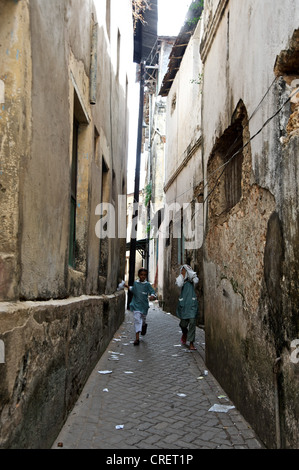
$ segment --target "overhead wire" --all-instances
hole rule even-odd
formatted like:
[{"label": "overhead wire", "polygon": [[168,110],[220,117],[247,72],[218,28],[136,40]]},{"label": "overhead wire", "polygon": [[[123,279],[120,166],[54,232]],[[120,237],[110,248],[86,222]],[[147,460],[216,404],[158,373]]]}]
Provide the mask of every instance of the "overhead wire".
[{"label": "overhead wire", "polygon": [[[225,162],[225,167],[218,178],[213,188],[208,194],[204,200],[203,203],[204,205],[210,196],[215,190],[217,185],[225,170],[227,165],[242,151],[249,145],[251,141],[257,137],[263,130],[281,111],[291,100],[299,91],[299,87],[289,96],[279,108],[271,117],[267,119],[261,127],[243,146],[236,152],[231,156],[227,162]],[[195,212],[194,215],[196,214]]]},{"label": "overhead wire", "polygon": [[[260,101],[248,119],[248,124],[258,110],[276,81],[278,77],[275,77]],[[211,176],[222,168],[227,166],[227,165],[231,160],[233,158],[243,149],[241,147],[231,158],[230,160],[225,162],[218,167],[210,173],[209,177]],[[238,135],[227,151],[225,157],[230,154],[230,152],[233,147],[237,141],[240,137],[239,135]],[[178,195],[172,200],[169,202],[172,202],[186,193],[190,191],[191,187],[186,190]],[[201,180],[194,185],[192,189],[196,188],[199,184],[200,184],[205,180]],[[204,190],[207,185],[208,185],[208,181],[207,181],[204,186]]]},{"label": "overhead wire", "polygon": [[[209,176],[209,177],[218,171],[223,168],[221,174],[217,177],[216,182],[205,198],[202,204],[205,204],[211,195],[215,190],[217,186],[220,179],[224,173],[228,164],[242,151],[260,134],[263,130],[281,111],[291,100],[299,91],[298,87],[283,103],[273,115],[267,119],[256,133],[241,147],[224,163],[215,169]],[[274,84],[277,80],[277,76],[273,81],[255,109],[248,120],[249,123],[258,110]],[[173,200],[169,201],[170,204],[175,201],[182,196],[191,190],[189,187],[187,190],[183,192],[176,196]],[[237,136],[235,140],[231,145],[228,150],[225,156],[229,155],[229,152],[239,138],[241,136]],[[201,180],[193,186],[193,190],[199,185],[205,181]],[[195,202],[196,198],[193,198],[188,204]],[[167,234],[160,229],[158,229],[159,233]],[[193,214],[192,219],[199,212],[197,211]],[[205,184],[203,189],[205,189],[208,184],[208,180]]]}]

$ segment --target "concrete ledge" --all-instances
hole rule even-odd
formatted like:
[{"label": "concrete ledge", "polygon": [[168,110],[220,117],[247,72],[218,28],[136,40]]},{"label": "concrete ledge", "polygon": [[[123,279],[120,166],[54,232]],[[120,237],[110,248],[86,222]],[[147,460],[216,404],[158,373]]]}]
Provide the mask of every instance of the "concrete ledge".
[{"label": "concrete ledge", "polygon": [[5,363],[0,363],[0,448],[38,449],[50,447],[79,395],[90,373],[124,319],[125,307],[125,292],[121,291],[109,296],[83,296],[76,298],[35,302],[5,302],[0,304],[0,339],[5,345]]}]

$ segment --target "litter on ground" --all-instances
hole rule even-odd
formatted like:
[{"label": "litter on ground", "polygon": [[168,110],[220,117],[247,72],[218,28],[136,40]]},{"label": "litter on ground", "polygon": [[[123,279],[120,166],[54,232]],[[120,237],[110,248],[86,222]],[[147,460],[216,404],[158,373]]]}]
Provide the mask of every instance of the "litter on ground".
[{"label": "litter on ground", "polygon": [[209,410],[209,411],[220,412],[225,412],[225,413],[229,411],[230,410],[235,408],[235,406],[226,405],[214,404]]}]

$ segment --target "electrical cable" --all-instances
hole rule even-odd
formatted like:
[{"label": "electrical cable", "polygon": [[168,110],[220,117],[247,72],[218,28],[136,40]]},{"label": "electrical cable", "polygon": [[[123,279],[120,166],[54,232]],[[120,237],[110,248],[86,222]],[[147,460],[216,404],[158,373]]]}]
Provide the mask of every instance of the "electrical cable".
[{"label": "electrical cable", "polygon": [[[222,172],[218,177],[214,186],[203,201],[204,205],[211,195],[215,190],[217,186],[219,181],[223,174],[228,164],[242,151],[260,134],[263,130],[281,111],[291,100],[299,91],[299,88],[297,88],[269,119],[268,118],[257,132],[239,149],[223,164],[221,165],[215,170],[212,172],[214,173],[220,169],[223,168]],[[272,83],[254,111],[251,115],[248,121],[254,116],[259,108],[272,87],[277,79],[277,76]],[[176,196],[176,197],[171,203],[191,189],[190,187],[188,190]],[[201,183],[205,181],[203,180],[199,181],[201,182],[197,182],[193,189]],[[237,137],[233,144],[230,146],[230,150],[234,144],[239,137]],[[195,201],[194,197],[189,203],[189,204]],[[193,214],[192,219],[193,219],[198,211]],[[204,185],[204,189],[207,186],[208,182]],[[161,229],[158,229],[159,232],[162,233]],[[226,155],[230,153],[228,151]]]},{"label": "electrical cable", "polygon": [[[248,119],[248,123],[249,123],[258,110],[276,81],[278,77],[275,77],[273,81],[262,98],[259,103],[254,110],[251,115]],[[222,164],[210,173],[209,177],[211,176],[225,166],[230,162],[230,160]],[[235,140],[231,145],[227,151],[225,156],[229,155],[230,151],[233,147],[236,142],[240,137],[241,136],[237,136]],[[170,201],[170,203],[174,201],[181,196],[187,193],[192,188],[189,188],[189,189],[178,195],[174,199]],[[202,180],[198,182],[193,186],[193,191],[196,186],[197,186],[203,182],[203,180]],[[242,149],[240,149],[230,158],[234,158]],[[208,182],[206,182],[203,189],[208,185]],[[291,100],[292,96],[290,96]]]}]

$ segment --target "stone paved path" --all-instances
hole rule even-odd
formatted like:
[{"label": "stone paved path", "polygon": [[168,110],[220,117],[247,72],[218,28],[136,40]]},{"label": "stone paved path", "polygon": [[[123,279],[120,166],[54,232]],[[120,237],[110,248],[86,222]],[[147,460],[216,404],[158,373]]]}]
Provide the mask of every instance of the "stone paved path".
[{"label": "stone paved path", "polygon": [[[207,368],[204,362],[204,331],[198,328],[196,340],[197,352],[190,352],[186,347],[179,345],[181,336],[178,319],[164,312],[153,304],[148,315],[148,329],[139,346],[133,346],[134,332],[132,312],[127,311],[125,320],[92,373],[82,393],[52,448],[77,449],[259,449],[263,448],[253,431],[238,411],[234,408],[226,412],[209,411],[215,404],[233,406],[231,402]],[[107,375],[98,373],[106,370],[113,371]]]}]

